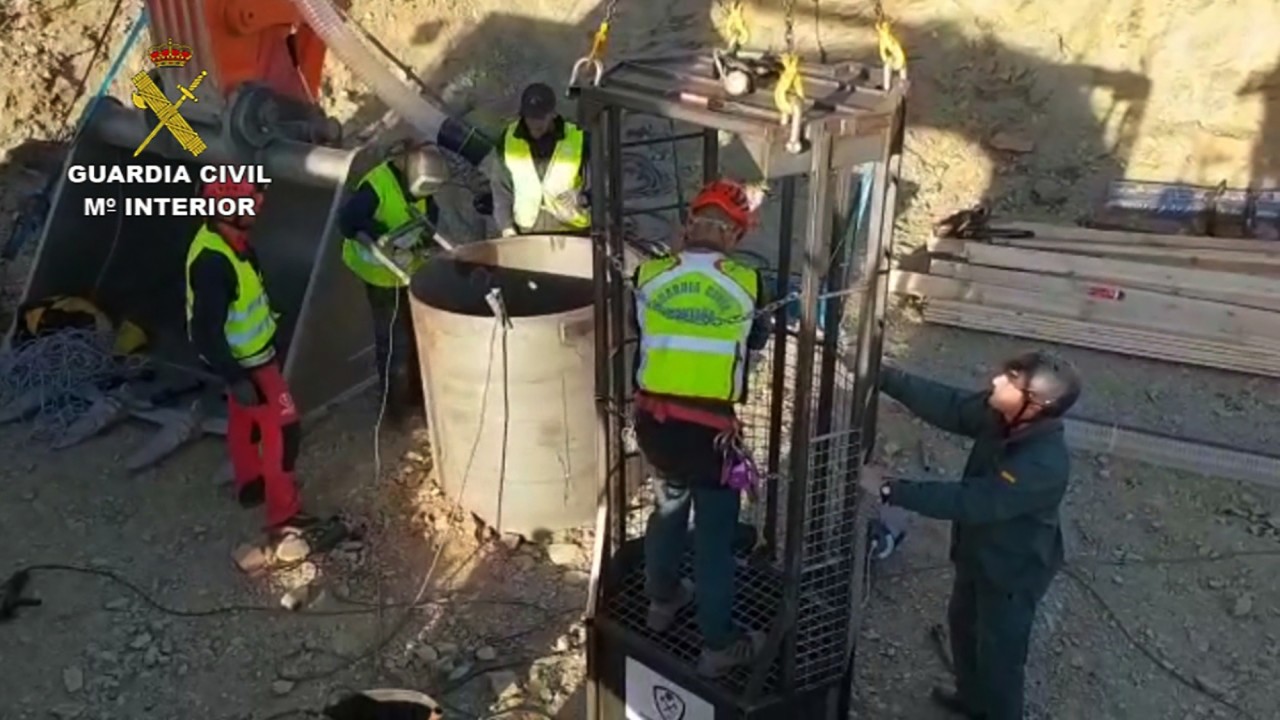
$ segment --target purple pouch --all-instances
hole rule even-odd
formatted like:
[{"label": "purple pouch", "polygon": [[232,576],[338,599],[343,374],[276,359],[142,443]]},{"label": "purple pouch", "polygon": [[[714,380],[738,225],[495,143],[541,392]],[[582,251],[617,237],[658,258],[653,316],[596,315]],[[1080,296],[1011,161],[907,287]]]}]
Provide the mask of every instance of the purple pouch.
[{"label": "purple pouch", "polygon": [[753,493],[757,487],[759,476],[757,469],[748,451],[740,445],[736,437],[728,436],[722,436],[717,440],[721,447],[723,457],[720,481],[722,485],[740,492]]}]

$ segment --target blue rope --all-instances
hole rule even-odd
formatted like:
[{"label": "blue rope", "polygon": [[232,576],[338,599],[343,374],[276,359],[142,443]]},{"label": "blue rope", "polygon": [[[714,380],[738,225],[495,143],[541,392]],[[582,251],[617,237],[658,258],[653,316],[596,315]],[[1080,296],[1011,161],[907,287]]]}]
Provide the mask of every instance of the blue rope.
[{"label": "blue rope", "polygon": [[98,104],[109,91],[112,84],[118,75],[124,63],[125,58],[133,49],[139,40],[142,30],[149,22],[148,10],[144,7],[131,26],[123,46],[117,52],[95,95],[86,105],[76,124],[73,137],[78,137],[81,131],[91,118]]}]

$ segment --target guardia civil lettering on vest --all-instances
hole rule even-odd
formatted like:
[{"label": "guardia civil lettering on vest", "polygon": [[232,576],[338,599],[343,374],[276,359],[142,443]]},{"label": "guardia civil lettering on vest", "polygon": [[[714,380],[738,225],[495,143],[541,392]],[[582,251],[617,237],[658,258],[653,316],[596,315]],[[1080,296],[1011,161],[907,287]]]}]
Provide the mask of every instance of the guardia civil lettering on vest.
[{"label": "guardia civil lettering on vest", "polygon": [[197,181],[204,183],[253,183],[257,185],[266,185],[272,182],[262,165],[202,165],[195,175],[184,165],[173,164],[169,165],[73,165],[68,168],[67,181],[74,183],[115,184],[150,184],[179,186]]}]

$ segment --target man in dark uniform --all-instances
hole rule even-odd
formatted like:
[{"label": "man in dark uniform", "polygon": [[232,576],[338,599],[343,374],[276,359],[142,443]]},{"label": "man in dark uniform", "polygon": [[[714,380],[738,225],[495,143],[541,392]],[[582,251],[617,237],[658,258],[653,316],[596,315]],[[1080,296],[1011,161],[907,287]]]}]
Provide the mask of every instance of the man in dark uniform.
[{"label": "man in dark uniform", "polygon": [[926,380],[892,368],[883,369],[879,388],[920,418],[941,429],[973,438],[974,442],[960,482],[885,481],[881,469],[865,466],[859,484],[889,505],[953,523],[950,557],[956,569],[948,613],[957,689],[934,689],[933,701],[959,715],[988,720],[1020,720],[1023,716],[1024,672],[1030,634],[1037,606],[1064,560],[1059,511],[1068,484],[1069,458],[1061,417],[1079,398],[1082,383],[1074,369],[1062,360],[1042,352],[1030,352],[1008,361],[987,392],[970,392]]}]

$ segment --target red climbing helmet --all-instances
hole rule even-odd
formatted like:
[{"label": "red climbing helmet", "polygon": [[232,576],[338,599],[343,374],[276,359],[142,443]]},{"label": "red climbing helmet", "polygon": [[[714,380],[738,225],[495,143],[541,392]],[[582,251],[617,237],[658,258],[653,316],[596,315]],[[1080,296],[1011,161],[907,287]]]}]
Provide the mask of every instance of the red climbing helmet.
[{"label": "red climbing helmet", "polygon": [[754,224],[754,206],[745,187],[736,181],[720,179],[707,184],[692,201],[689,209],[694,212],[704,208],[714,206],[724,211],[741,230],[746,231]]}]

